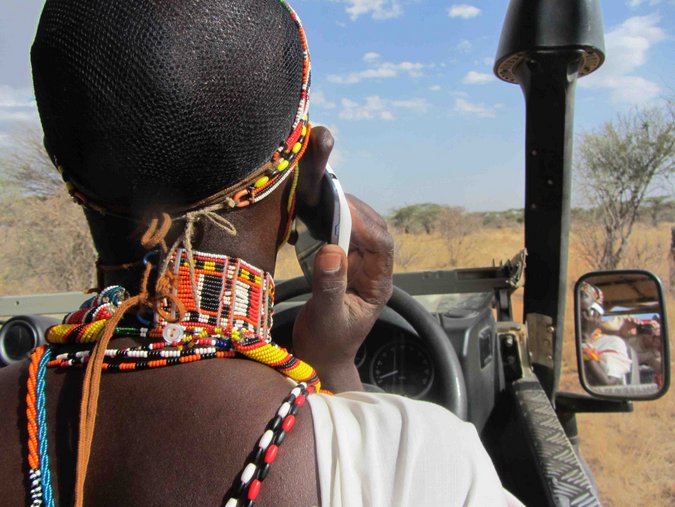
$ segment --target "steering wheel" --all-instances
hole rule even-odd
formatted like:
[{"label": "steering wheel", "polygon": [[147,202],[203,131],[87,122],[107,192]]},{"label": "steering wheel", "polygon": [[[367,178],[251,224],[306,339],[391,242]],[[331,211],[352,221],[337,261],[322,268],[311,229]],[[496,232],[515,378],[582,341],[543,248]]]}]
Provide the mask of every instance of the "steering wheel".
[{"label": "steering wheel", "polygon": [[[467,393],[461,366],[458,357],[445,332],[438,321],[416,300],[406,292],[399,288],[394,286],[392,295],[387,305],[409,323],[430,351],[436,374],[436,380],[440,385],[441,404],[462,420],[467,420],[468,414]],[[298,277],[281,282],[276,286],[275,297],[275,302],[280,303],[312,291],[305,277]]]}]

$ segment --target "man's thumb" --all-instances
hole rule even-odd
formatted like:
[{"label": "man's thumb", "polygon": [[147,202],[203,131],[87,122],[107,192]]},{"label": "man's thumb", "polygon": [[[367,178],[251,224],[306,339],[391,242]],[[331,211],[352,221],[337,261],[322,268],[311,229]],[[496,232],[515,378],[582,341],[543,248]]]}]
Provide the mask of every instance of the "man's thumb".
[{"label": "man's thumb", "polygon": [[342,248],[336,245],[325,245],[317,254],[314,262],[314,266],[312,288],[312,297],[322,311],[331,311],[331,307],[341,306],[347,289],[347,258]]}]

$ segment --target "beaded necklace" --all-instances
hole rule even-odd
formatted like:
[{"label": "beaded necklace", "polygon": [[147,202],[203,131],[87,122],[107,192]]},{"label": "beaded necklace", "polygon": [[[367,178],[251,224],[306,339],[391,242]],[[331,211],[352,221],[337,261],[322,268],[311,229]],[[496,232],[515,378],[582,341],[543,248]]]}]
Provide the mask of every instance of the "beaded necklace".
[{"label": "beaded necklace", "polygon": [[[174,297],[160,300],[153,328],[117,325],[111,333],[115,337],[162,338],[149,344],[122,348],[105,348],[101,370],[123,372],[162,367],[208,359],[242,356],[270,366],[298,383],[283,402],[264,432],[227,497],[226,507],[252,506],[286,435],[295,424],[295,416],[309,394],[320,391],[320,382],[313,368],[271,342],[270,331],[272,324],[274,282],[272,276],[237,258],[193,251],[194,281],[199,290],[196,294],[191,290],[190,270],[185,252],[178,248],[169,264],[177,281]],[[129,299],[127,291],[121,286],[112,286],[105,289],[64,318],[63,323],[49,328],[45,336],[51,345],[37,348],[31,356],[26,403],[27,408],[29,481],[31,505],[54,506],[48,459],[45,386],[45,372],[48,367],[70,368],[87,366],[93,356],[90,349],[58,353],[57,346],[65,344],[82,344],[90,347],[101,338],[106,324]]]}]

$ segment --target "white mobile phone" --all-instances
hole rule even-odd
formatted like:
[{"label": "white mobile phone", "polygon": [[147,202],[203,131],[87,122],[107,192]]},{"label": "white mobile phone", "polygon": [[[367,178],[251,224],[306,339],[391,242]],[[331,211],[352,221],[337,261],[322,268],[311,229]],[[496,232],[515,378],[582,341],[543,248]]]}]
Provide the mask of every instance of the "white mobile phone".
[{"label": "white mobile phone", "polygon": [[352,223],[348,204],[340,183],[331,166],[327,165],[321,184],[321,193],[319,203],[314,207],[305,209],[303,213],[299,213],[296,217],[296,224],[297,238],[295,246],[296,256],[306,278],[311,281],[315,257],[318,250],[326,244],[337,244],[348,254]]}]

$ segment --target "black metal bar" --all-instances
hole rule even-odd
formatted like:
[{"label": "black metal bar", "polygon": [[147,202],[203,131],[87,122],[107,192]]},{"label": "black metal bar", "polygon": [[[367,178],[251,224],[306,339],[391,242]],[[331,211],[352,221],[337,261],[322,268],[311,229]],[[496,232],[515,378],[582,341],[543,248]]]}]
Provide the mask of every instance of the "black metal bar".
[{"label": "black metal bar", "polygon": [[556,397],[556,411],[561,418],[563,414],[588,413],[604,413],[627,412],[633,412],[633,403],[628,400],[612,400],[593,398],[588,396],[575,393],[565,392],[559,392]]},{"label": "black metal bar", "polygon": [[[533,364],[534,368],[548,396],[552,397],[557,387],[560,375],[565,304],[570,207],[572,139],[575,85],[583,51],[579,49],[537,51],[530,54],[518,68],[516,74],[524,94],[526,105],[526,141],[525,242],[528,258],[525,270],[524,319],[530,314],[535,313],[552,317],[554,338],[551,353],[552,359],[550,364]],[[541,337],[529,337],[536,340]]]}]

